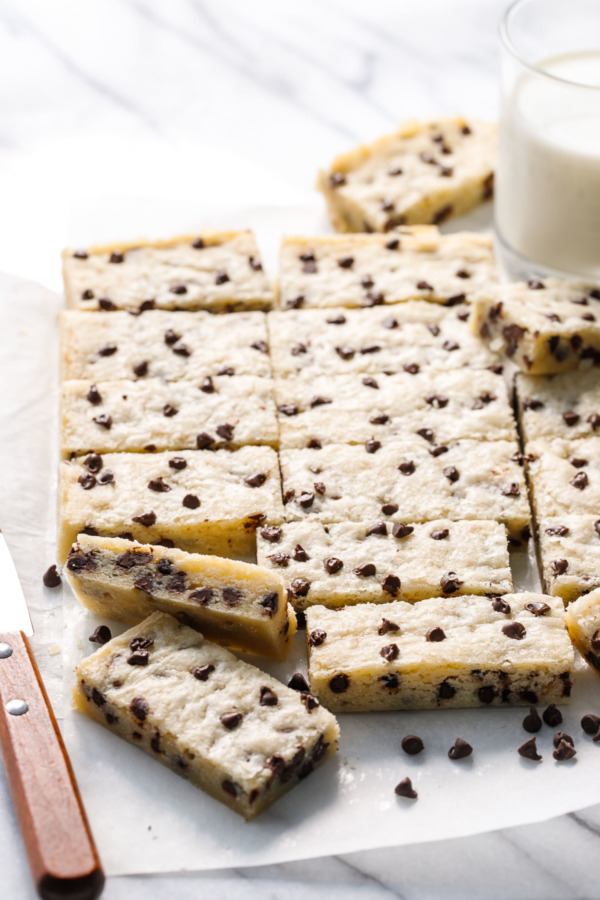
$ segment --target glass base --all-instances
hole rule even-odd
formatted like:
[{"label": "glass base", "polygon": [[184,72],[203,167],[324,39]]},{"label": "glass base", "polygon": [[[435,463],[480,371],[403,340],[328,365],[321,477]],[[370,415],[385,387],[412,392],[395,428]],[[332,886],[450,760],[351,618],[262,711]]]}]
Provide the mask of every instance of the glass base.
[{"label": "glass base", "polygon": [[515,281],[527,281],[533,278],[541,280],[549,278],[569,279],[583,281],[589,284],[598,283],[596,279],[574,272],[570,272],[554,269],[523,257],[507,244],[496,229],[494,233],[494,245],[496,257],[499,267],[501,276],[504,280]]}]

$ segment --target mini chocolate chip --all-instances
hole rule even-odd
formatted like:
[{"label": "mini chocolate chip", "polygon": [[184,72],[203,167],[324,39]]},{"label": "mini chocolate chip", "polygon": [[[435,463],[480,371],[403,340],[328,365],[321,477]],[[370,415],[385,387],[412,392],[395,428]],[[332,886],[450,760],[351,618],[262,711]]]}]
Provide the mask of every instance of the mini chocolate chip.
[{"label": "mini chocolate chip", "polygon": [[408,476],[414,473],[416,468],[414,463],[411,459],[410,461],[406,461],[402,463],[398,466],[399,471],[404,475]]},{"label": "mini chocolate chip", "polygon": [[340,558],[332,557],[324,560],[323,564],[326,571],[330,574],[334,574],[341,570],[343,566],[343,562]]},{"label": "mini chocolate chip", "polygon": [[182,457],[174,457],[168,462],[169,467],[175,470],[181,470],[185,469],[187,465],[187,461]]},{"label": "mini chocolate chip", "polygon": [[44,586],[51,588],[55,588],[61,585],[62,581],[60,574],[58,573],[57,566],[53,563],[46,571],[43,576],[43,582]]},{"label": "mini chocolate chip", "polygon": [[155,512],[152,511],[133,517],[132,521],[136,522],[146,527],[152,527],[156,522],[156,517]]},{"label": "mini chocolate chip", "polygon": [[268,344],[263,340],[258,340],[253,342],[250,346],[260,352],[264,353],[268,353]]},{"label": "mini chocolate chip", "polygon": [[320,482],[314,482],[313,485],[315,489],[315,490],[318,494],[323,495],[326,493],[326,487],[324,483]]},{"label": "mini chocolate chip", "polygon": [[375,389],[379,389],[379,385],[376,379],[371,376],[365,376],[362,380],[362,384],[368,387]]},{"label": "mini chocolate chip", "polygon": [[352,267],[354,263],[354,257],[348,256],[349,257],[344,257],[338,260],[338,265],[342,268],[346,269]]},{"label": "mini chocolate chip", "polygon": [[295,673],[290,679],[288,683],[288,687],[294,690],[301,692],[309,692],[309,686],[304,676],[300,673]]},{"label": "mini chocolate chip", "polygon": [[354,356],[356,351],[352,348],[348,346],[336,346],[335,349],[336,352],[342,359],[347,360],[352,359]]},{"label": "mini chocolate chip", "polygon": [[165,483],[162,476],[151,480],[148,484],[148,488],[153,491],[158,492],[169,492],[172,488],[166,483]]},{"label": "mini chocolate chip", "polygon": [[124,262],[124,254],[120,252],[115,251],[110,254],[108,262],[115,264],[119,264]]},{"label": "mini chocolate chip", "polygon": [[386,212],[390,212],[395,209],[395,205],[393,201],[388,198],[381,199],[381,209]]},{"label": "mini chocolate chip", "polygon": [[381,510],[385,515],[392,515],[398,511],[398,504],[394,503],[386,503],[382,505]]},{"label": "mini chocolate chip", "polygon": [[382,636],[390,632],[397,632],[400,630],[397,624],[385,618],[382,618],[382,625],[378,629],[377,633]]},{"label": "mini chocolate chip", "polygon": [[170,292],[176,295],[183,295],[187,293],[187,286],[182,283],[173,284],[169,289]]},{"label": "mini chocolate chip", "polygon": [[435,628],[429,630],[426,634],[426,640],[429,642],[440,642],[446,639],[446,636],[442,628],[438,627],[433,627]]},{"label": "mini chocolate chip", "polygon": [[493,599],[491,604],[493,609],[498,612],[507,615],[511,614],[511,609],[510,605],[507,601],[499,597]]},{"label": "mini chocolate chip", "polygon": [[526,604],[525,608],[535,616],[538,617],[544,615],[550,611],[550,606],[544,602],[531,602]]},{"label": "mini chocolate chip", "polygon": [[369,418],[369,423],[377,425],[384,425],[388,423],[390,419],[389,415],[385,414],[378,414]]},{"label": "mini chocolate chip", "polygon": [[522,640],[526,635],[526,630],[522,624],[516,621],[504,624],[502,627],[502,632],[509,638],[517,640]]},{"label": "mini chocolate chip", "polygon": [[578,423],[580,419],[580,415],[572,411],[567,411],[562,414],[562,417],[568,427],[572,427]]},{"label": "mini chocolate chip", "polygon": [[215,666],[209,663],[204,665],[192,668],[190,672],[197,680],[202,681],[206,681],[212,672],[215,671]]},{"label": "mini chocolate chip", "polygon": [[214,598],[215,594],[214,588],[203,587],[192,591],[189,595],[189,599],[199,603],[202,605],[206,605]]},{"label": "mini chocolate chip", "polygon": [[398,249],[400,244],[400,242],[398,238],[394,238],[390,240],[385,244],[386,249],[391,250],[393,251]]},{"label": "mini chocolate chip", "polygon": [[417,755],[424,750],[424,744],[421,738],[415,735],[407,735],[402,739],[401,744],[402,750],[409,755]]},{"label": "mini chocolate chip", "polygon": [[501,493],[505,496],[509,497],[518,496],[520,495],[520,489],[518,484],[513,482],[509,485],[503,488]]},{"label": "mini chocolate chip", "polygon": [[367,563],[361,565],[357,567],[353,570],[354,574],[360,577],[370,577],[376,575],[376,566],[371,563]]},{"label": "mini chocolate chip", "polygon": [[407,777],[401,780],[396,786],[394,790],[396,795],[408,799],[418,799],[418,793],[414,789],[412,785],[411,779]]},{"label": "mini chocolate chip", "polygon": [[171,329],[166,329],[164,336],[164,342],[169,346],[176,344],[180,340],[181,336],[177,334]]},{"label": "mini chocolate chip", "polygon": [[252,256],[248,257],[248,262],[251,269],[255,271],[262,271],[263,269],[262,263],[259,260]]},{"label": "mini chocolate chip", "polygon": [[257,488],[261,486],[266,482],[267,478],[267,474],[263,473],[258,473],[244,478],[244,483],[252,488]]},{"label": "mini chocolate chip", "polygon": [[295,561],[304,562],[308,561],[310,558],[307,553],[301,545],[297,544],[294,550],[293,557]]},{"label": "mini chocolate chip", "polygon": [[261,536],[266,540],[271,543],[275,543],[279,542],[283,534],[282,528],[278,526],[266,526],[260,530]]},{"label": "mini chocolate chip", "polygon": [[451,760],[459,760],[467,757],[471,755],[473,751],[472,746],[466,741],[459,737],[455,742],[448,752],[448,755]]},{"label": "mini chocolate chip", "polygon": [[563,723],[563,718],[562,714],[555,704],[550,704],[544,711],[542,715],[544,722],[551,727],[555,727]]},{"label": "mini chocolate chip", "polygon": [[387,535],[387,525],[383,522],[379,522],[368,528],[366,532],[366,536],[377,535]]},{"label": "mini chocolate chip", "polygon": [[106,430],[110,430],[112,426],[112,417],[106,414],[102,414],[93,418],[94,423],[106,429]]},{"label": "mini chocolate chip", "polygon": [[193,510],[199,508],[201,504],[200,499],[194,494],[189,493],[184,496],[182,501],[182,505],[186,508]]},{"label": "mini chocolate chip", "polygon": [[243,598],[243,594],[241,590],[235,587],[228,586],[230,587],[224,587],[222,591],[222,597],[224,602],[229,606],[234,606],[241,602]]},{"label": "mini chocolate chip", "polygon": [[163,408],[163,415],[166,417],[172,417],[178,414],[179,411],[178,408],[170,404],[165,404]]},{"label": "mini chocolate chip", "polygon": [[339,325],[346,323],[346,318],[342,313],[336,314],[327,318],[326,321],[328,324],[332,324]]},{"label": "mini chocolate chip", "polygon": [[437,225],[442,223],[444,221],[451,215],[453,211],[453,207],[450,203],[437,210],[437,211],[433,216],[431,220],[431,224]]},{"label": "mini chocolate chip", "polygon": [[81,295],[81,299],[84,300],[90,300],[94,299],[94,292],[89,289],[85,289]]},{"label": "mini chocolate chip", "polygon": [[[571,759],[577,754],[572,742],[562,738],[559,742],[554,744],[556,748],[553,753],[553,758],[558,761],[563,761]],[[554,740],[556,741],[556,736]]]},{"label": "mini chocolate chip", "polygon": [[200,450],[207,449],[214,444],[215,440],[211,435],[205,432],[203,432],[196,435],[196,447]]},{"label": "mini chocolate chip", "polygon": [[348,688],[350,683],[349,677],[344,673],[339,673],[331,678],[329,682],[329,686],[332,692],[337,693],[341,693],[345,692]]},{"label": "mini chocolate chip", "polygon": [[600,651],[600,629],[596,630],[591,639],[590,642],[592,649],[597,652]]},{"label": "mini chocolate chip", "polygon": [[278,407],[278,411],[282,414],[289,417],[297,415],[299,411],[298,406],[290,404],[283,404]]},{"label": "mini chocolate chip", "polygon": [[441,577],[440,584],[441,588],[444,594],[449,594],[454,593],[463,585],[463,581],[459,579],[457,573],[453,571],[450,571]]},{"label": "mini chocolate chip", "polygon": [[148,664],[149,658],[148,650],[144,649],[135,649],[132,653],[127,659],[127,663],[132,666],[145,666]]},{"label": "mini chocolate chip", "polygon": [[526,741],[519,747],[517,752],[524,758],[534,761],[539,761],[543,758],[537,751],[536,742],[536,738],[532,737]]},{"label": "mini chocolate chip", "polygon": [[598,716],[591,714],[585,714],[581,720],[581,726],[585,733],[589,735],[596,735],[600,728],[600,719]]},{"label": "mini chocolate chip", "polygon": [[383,591],[387,592],[392,596],[396,596],[401,587],[401,581],[399,577],[392,574],[388,574],[384,579],[381,586]]},{"label": "mini chocolate chip", "polygon": [[202,382],[199,387],[202,392],[209,394],[211,394],[215,392],[214,384],[211,376],[207,376]]},{"label": "mini chocolate chip", "polygon": [[91,473],[87,472],[81,474],[78,479],[78,483],[81,485],[84,490],[89,490],[94,488],[97,482],[95,476]]},{"label": "mini chocolate chip", "polygon": [[260,695],[259,704],[262,706],[276,706],[278,703],[278,696],[272,689],[267,686],[261,686],[260,691]]},{"label": "mini chocolate chip", "polygon": [[450,340],[446,340],[442,345],[442,349],[448,352],[452,352],[457,350],[461,347],[456,341]]},{"label": "mini chocolate chip", "polygon": [[372,438],[366,442],[365,446],[366,452],[372,454],[378,451],[382,447],[381,442],[380,442]]},{"label": "mini chocolate chip", "polygon": [[449,535],[449,529],[442,529],[440,530],[436,530],[430,533],[430,537],[435,540],[441,540],[446,539]]},{"label": "mini chocolate chip", "polygon": [[561,525],[556,526],[551,526],[545,529],[545,533],[549,535],[555,536],[566,536],[570,530],[567,526]]},{"label": "mini chocolate chip", "polygon": [[397,644],[393,643],[392,644],[381,647],[380,654],[387,662],[391,662],[398,658],[400,652]]},{"label": "mini chocolate chip", "polygon": [[540,290],[545,288],[544,283],[539,280],[535,279],[530,279],[527,283],[528,288],[532,290]]},{"label": "mini chocolate chip", "polygon": [[542,721],[535,706],[531,706],[529,714],[523,719],[522,725],[525,730],[530,733],[535,733],[539,732],[542,726]]},{"label": "mini chocolate chip", "polygon": [[455,483],[460,477],[459,473],[455,466],[450,466],[443,469],[443,474],[451,483]]},{"label": "mini chocolate chip", "polygon": [[183,357],[189,357],[191,354],[191,352],[187,346],[181,342],[177,342],[172,348],[172,352]]},{"label": "mini chocolate chip", "polygon": [[438,445],[429,449],[429,453],[435,458],[436,458],[445,453],[448,452],[448,447],[445,445]]},{"label": "mini chocolate chip", "polygon": [[477,692],[478,700],[482,703],[488,705],[492,703],[497,694],[497,692],[492,685],[486,685],[479,688]]},{"label": "mini chocolate chip", "polygon": [[277,592],[269,592],[262,597],[258,602],[260,606],[264,609],[266,615],[270,618],[278,611],[279,599]]},{"label": "mini chocolate chip", "polygon": [[[315,697],[307,691],[301,693],[301,699],[309,713],[314,709],[320,706],[320,704],[316,697]],[[321,758],[323,752],[316,748],[313,752],[313,759],[317,759]]]},{"label": "mini chocolate chip", "polygon": [[139,377],[144,377],[148,372],[149,362],[146,360],[144,360],[133,366],[134,374]]},{"label": "mini chocolate chip", "polygon": [[388,170],[388,175],[393,177],[398,176],[403,174],[403,169],[399,167],[395,166],[397,167],[393,167]]},{"label": "mini chocolate chip", "polygon": [[136,719],[144,722],[150,709],[148,702],[143,697],[134,697],[129,706],[129,708]]},{"label": "mini chocolate chip", "polygon": [[587,474],[584,472],[580,472],[571,480],[570,484],[580,490],[583,490],[588,485],[589,481]]},{"label": "mini chocolate chip", "polygon": [[393,524],[392,533],[395,538],[401,539],[413,533],[414,531],[414,526],[405,524],[404,522],[398,522]]},{"label": "mini chocolate chip", "polygon": [[330,184],[332,188],[337,188],[343,186],[346,182],[346,178],[344,174],[340,172],[332,172],[329,178]]},{"label": "mini chocolate chip", "polygon": [[220,717],[220,721],[227,730],[233,730],[239,726],[243,718],[243,714],[240,712],[232,712],[224,714]]},{"label": "mini chocolate chip", "polygon": [[234,429],[236,427],[228,423],[224,423],[217,426],[216,431],[219,437],[226,441],[230,441],[233,439]]},{"label": "mini chocolate chip", "polygon": [[310,647],[316,647],[322,645],[327,637],[327,634],[324,630],[317,629],[312,631],[308,637],[308,642]]},{"label": "mini chocolate chip", "polygon": [[310,589],[311,583],[305,579],[301,578],[297,578],[292,581],[290,585],[289,589],[292,595],[297,597],[302,596],[306,596]]}]

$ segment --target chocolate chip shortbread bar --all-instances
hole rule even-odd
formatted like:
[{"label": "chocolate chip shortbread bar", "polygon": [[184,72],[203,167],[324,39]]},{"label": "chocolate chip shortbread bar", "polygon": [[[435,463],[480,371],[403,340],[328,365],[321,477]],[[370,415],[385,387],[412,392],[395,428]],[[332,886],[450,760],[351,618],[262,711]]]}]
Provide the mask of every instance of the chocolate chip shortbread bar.
[{"label": "chocolate chip shortbread bar", "polygon": [[600,427],[600,373],[594,369],[551,376],[529,376],[519,373],[516,381],[519,414],[524,441],[558,437],[569,439],[585,437],[596,433]]},{"label": "chocolate chip shortbread bar", "polygon": [[318,604],[332,608],[361,602],[386,603],[391,599],[419,601],[427,597],[456,594],[502,594],[513,590],[508,554],[506,530],[502,524],[489,521],[435,521],[424,524],[407,524],[401,521],[380,520],[326,524],[308,519],[300,522],[263,526],[257,530],[257,557],[260,564],[282,575],[294,607],[301,609]]},{"label": "chocolate chip shortbread bar", "polygon": [[530,516],[523,471],[515,459],[517,445],[508,441],[458,441],[440,445],[430,445],[419,437],[400,440],[379,447],[376,441],[365,446],[331,444],[319,449],[281,450],[280,455],[286,519],[291,522],[309,518],[324,522],[377,521],[383,516],[411,523],[446,518],[452,520],[495,520],[505,524],[511,536],[518,538],[529,524]]},{"label": "chocolate chip shortbread bar", "polygon": [[586,593],[600,587],[600,519],[597,514],[587,515],[566,515],[551,517],[541,517],[537,524],[538,538],[538,548],[543,586],[546,593],[560,597],[567,603]]},{"label": "chocolate chip shortbread bar", "polygon": [[394,235],[363,235],[284,238],[281,249],[279,286],[280,306],[285,308],[361,307],[397,303],[411,299],[421,299],[452,305],[469,301],[474,293],[497,280],[491,237],[465,232],[441,236],[437,228],[422,226]]},{"label": "chocolate chip shortbread bar", "polygon": [[270,309],[273,304],[273,292],[263,269],[255,238],[250,231],[209,233],[198,236],[182,236],[167,240],[93,247],[86,250],[64,250],[63,255],[63,273],[67,306],[84,310],[105,310],[126,309],[138,311],[153,309],[209,310],[213,312],[228,310]]},{"label": "chocolate chip shortbread bar", "polygon": [[526,444],[526,459],[534,512],[538,520],[548,516],[554,517],[566,514],[597,515],[600,509],[600,437],[590,437],[571,441],[558,438],[533,440]]},{"label": "chocolate chip shortbread bar", "polygon": [[471,326],[474,334],[482,338],[492,350],[503,353],[517,364],[523,371],[532,375],[554,374],[600,363],[600,290],[582,283],[548,279],[545,283],[535,280],[524,283],[505,284],[484,290],[472,307]]},{"label": "chocolate chip shortbread bar", "polygon": [[306,614],[311,689],[328,708],[336,712],[423,708],[465,707],[508,704],[563,703],[569,700],[574,653],[565,628],[564,608],[561,600],[534,593],[519,593],[491,599],[478,596],[426,599],[418,603],[363,604],[330,610],[322,606],[311,607]]},{"label": "chocolate chip shortbread bar", "polygon": [[401,225],[436,224],[464,213],[492,196],[496,148],[496,126],[490,123],[476,122],[458,117],[424,123],[412,121],[404,123],[395,134],[386,136],[369,145],[363,145],[335,159],[328,170],[320,172],[317,187],[325,196],[331,220],[338,231],[388,231]]},{"label": "chocolate chip shortbread bar", "polygon": [[265,313],[259,312],[238,313],[229,316],[198,312],[193,313],[160,311],[133,317],[128,312],[96,313],[93,317],[84,312],[69,310],[61,315],[62,379],[87,379],[97,381],[113,381],[125,379],[160,378],[165,381],[195,381],[200,385],[206,377],[246,375],[270,376],[271,368],[268,353],[268,339]]},{"label": "chocolate chip shortbread bar", "polygon": [[359,374],[289,378],[276,380],[276,394],[280,433],[280,446],[284,448],[312,446],[329,443],[366,443],[371,440],[384,442],[414,435],[433,445],[461,438],[481,440],[517,440],[516,428],[506,383],[502,376],[486,370],[480,371],[474,379],[472,370],[465,368],[446,372],[430,371],[412,375],[404,371],[394,374],[363,375]]},{"label": "chocolate chip shortbread bar", "polygon": [[339,729],[334,718],[312,695],[292,690],[250,664],[240,661],[225,649],[204,639],[202,635],[163,613],[155,613],[140,624],[112,640],[78,665],[73,695],[77,708],[116,734],[137,746],[249,820],[256,816],[336,751]]},{"label": "chocolate chip shortbread bar", "polygon": [[96,615],[135,624],[157,611],[168,613],[202,632],[205,637],[223,645],[277,659],[286,657],[296,626],[296,617],[285,599],[284,582],[280,575],[259,566],[213,556],[206,556],[114,538],[102,538],[82,534],[71,548],[65,567],[66,576],[77,598]]},{"label": "chocolate chip shortbread bar", "polygon": [[276,448],[278,444],[278,428],[271,379],[248,376],[229,377],[223,376],[207,377],[199,385],[188,382],[166,383],[156,379],[142,379],[135,381],[92,382],[79,380],[63,382],[61,393],[61,447],[63,455],[79,454],[94,450],[100,453],[126,451],[234,448],[250,444],[265,444]]},{"label": "chocolate chip shortbread bar", "polygon": [[569,605],[566,612],[566,622],[571,640],[584,658],[595,671],[600,675],[600,590],[594,590]]},{"label": "chocolate chip shortbread bar", "polygon": [[270,447],[248,447],[235,450],[162,452],[153,454],[116,453],[101,456],[96,453],[60,463],[59,472],[59,558],[63,561],[80,533],[134,539],[144,543],[175,545],[190,552],[212,553],[223,556],[245,556],[253,554],[255,547],[254,531],[257,525],[267,520],[277,523],[283,519],[277,455]]}]

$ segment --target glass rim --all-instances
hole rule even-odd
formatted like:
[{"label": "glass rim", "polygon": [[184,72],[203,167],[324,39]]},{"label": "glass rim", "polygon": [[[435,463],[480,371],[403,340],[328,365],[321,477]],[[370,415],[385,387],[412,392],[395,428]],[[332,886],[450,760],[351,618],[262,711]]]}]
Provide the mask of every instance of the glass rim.
[{"label": "glass rim", "polygon": [[509,20],[516,9],[533,0],[513,0],[505,11],[500,22],[499,29],[500,38],[504,47],[512,56],[519,63],[530,71],[535,74],[562,84],[581,89],[586,89],[594,91],[600,91],[600,86],[587,84],[562,77],[549,72],[537,65],[526,60],[523,55],[519,52],[512,39],[509,32]]}]

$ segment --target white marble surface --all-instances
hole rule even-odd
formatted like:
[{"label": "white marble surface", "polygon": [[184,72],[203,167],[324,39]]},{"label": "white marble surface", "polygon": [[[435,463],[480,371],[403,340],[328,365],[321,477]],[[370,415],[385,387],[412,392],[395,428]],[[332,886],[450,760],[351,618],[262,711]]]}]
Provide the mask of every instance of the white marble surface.
[{"label": "white marble surface", "polygon": [[[490,118],[497,112],[497,24],[506,0],[245,0],[0,0],[0,269],[37,280],[54,289],[59,285],[58,251],[65,244],[141,232],[145,220],[164,223],[164,234],[192,224],[190,210],[198,209],[197,221],[250,207],[318,204],[312,190],[316,168],[357,141],[372,139],[406,117],[458,112]],[[415,900],[590,899],[600,897],[595,858],[600,849],[600,806],[548,822],[465,839],[267,867],[212,873],[111,879],[104,894],[110,900],[129,898],[236,898],[380,900],[393,896]],[[3,897],[27,900],[34,896],[4,777],[0,777],[0,814],[14,823],[0,849]]]}]

